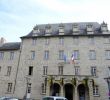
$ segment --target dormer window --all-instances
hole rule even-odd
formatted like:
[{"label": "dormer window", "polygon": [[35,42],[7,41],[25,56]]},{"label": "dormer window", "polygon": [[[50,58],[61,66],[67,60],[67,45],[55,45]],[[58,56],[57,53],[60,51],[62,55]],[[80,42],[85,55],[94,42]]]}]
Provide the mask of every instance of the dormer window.
[{"label": "dormer window", "polygon": [[51,31],[51,26],[50,25],[46,25],[45,27],[45,31],[46,35],[50,35]]},{"label": "dormer window", "polygon": [[74,23],[76,24],[73,24],[73,34],[78,34],[79,32],[79,28],[78,24]]},{"label": "dormer window", "polygon": [[87,34],[93,34],[93,25],[92,24],[88,24],[86,27],[87,31]]},{"label": "dormer window", "polygon": [[107,34],[108,32],[108,27],[106,23],[104,21],[101,25],[101,30],[103,34]]},{"label": "dormer window", "polygon": [[35,26],[33,29],[33,36],[37,36],[38,33],[40,33],[40,31],[38,27],[39,26]]},{"label": "dormer window", "polygon": [[59,35],[64,35],[64,25],[61,23],[59,26]]}]

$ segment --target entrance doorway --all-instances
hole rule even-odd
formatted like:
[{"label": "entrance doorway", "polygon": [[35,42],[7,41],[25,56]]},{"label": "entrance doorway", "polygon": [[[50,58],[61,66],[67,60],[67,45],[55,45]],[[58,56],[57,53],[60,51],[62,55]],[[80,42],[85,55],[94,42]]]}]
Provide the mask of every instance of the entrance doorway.
[{"label": "entrance doorway", "polygon": [[59,96],[60,94],[60,85],[56,83],[54,83],[50,88],[51,97],[52,96]]},{"label": "entrance doorway", "polygon": [[79,96],[79,100],[86,100],[85,97],[85,86],[82,84],[81,83],[78,87]]},{"label": "entrance doorway", "polygon": [[69,100],[73,100],[73,85],[68,83],[67,85],[66,83],[64,88],[65,90],[65,97]]}]

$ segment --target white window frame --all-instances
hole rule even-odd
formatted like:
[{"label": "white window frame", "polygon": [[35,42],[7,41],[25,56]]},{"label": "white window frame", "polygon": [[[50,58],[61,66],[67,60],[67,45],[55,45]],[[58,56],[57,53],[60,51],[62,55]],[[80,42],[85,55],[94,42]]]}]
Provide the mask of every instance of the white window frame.
[{"label": "white window frame", "polygon": [[49,50],[45,50],[44,55],[44,59],[47,60],[49,59]]},{"label": "white window frame", "polygon": [[97,70],[96,66],[91,66],[91,75],[93,76],[97,76]]},{"label": "white window frame", "polygon": [[95,96],[99,96],[99,86],[95,85],[93,88],[93,95]]},{"label": "white window frame", "polygon": [[47,75],[48,67],[49,66],[43,66],[43,75]]},{"label": "white window frame", "polygon": [[105,56],[106,60],[110,60],[110,50],[105,50]]},{"label": "white window frame", "polygon": [[92,60],[96,60],[96,51],[94,50],[89,50],[89,59]]},{"label": "white window frame", "polygon": [[31,51],[31,60],[34,60],[35,58],[35,51]]}]

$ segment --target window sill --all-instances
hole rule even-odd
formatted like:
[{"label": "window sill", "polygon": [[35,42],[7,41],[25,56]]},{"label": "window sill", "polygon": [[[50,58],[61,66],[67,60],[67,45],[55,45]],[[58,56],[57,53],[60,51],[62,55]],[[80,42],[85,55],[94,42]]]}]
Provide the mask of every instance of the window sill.
[{"label": "window sill", "polygon": [[92,95],[95,97],[99,97],[101,95],[98,94],[96,95]]}]

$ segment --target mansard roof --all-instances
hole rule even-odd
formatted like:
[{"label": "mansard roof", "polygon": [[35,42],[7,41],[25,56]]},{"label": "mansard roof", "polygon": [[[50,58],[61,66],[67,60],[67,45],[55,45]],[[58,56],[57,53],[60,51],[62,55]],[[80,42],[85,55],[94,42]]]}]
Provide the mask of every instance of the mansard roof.
[{"label": "mansard roof", "polygon": [[0,51],[5,50],[19,50],[20,48],[20,44],[22,43],[18,42],[12,42],[8,43],[5,43],[0,46]]},{"label": "mansard roof", "polygon": [[[65,23],[51,24],[44,24],[36,25],[33,29],[28,35],[21,37],[22,38],[27,38],[35,36],[45,36],[46,32],[47,31],[45,31],[47,26],[50,26],[51,27],[51,31],[50,36],[54,36],[59,35],[59,25],[63,25],[64,27],[64,35],[76,35],[71,33],[73,33],[73,26],[78,25],[79,33],[79,35],[87,35],[87,25],[92,25],[92,27],[94,34],[101,34],[101,25],[99,23],[95,22],[79,22],[77,23]],[[37,29],[38,29],[38,32],[35,33],[34,30]],[[35,34],[37,35],[34,35]]]}]

